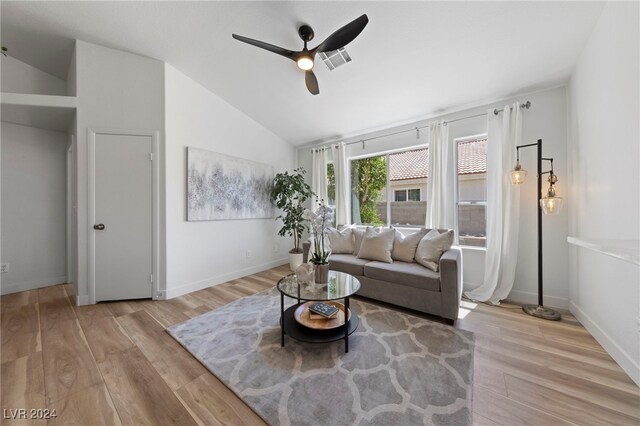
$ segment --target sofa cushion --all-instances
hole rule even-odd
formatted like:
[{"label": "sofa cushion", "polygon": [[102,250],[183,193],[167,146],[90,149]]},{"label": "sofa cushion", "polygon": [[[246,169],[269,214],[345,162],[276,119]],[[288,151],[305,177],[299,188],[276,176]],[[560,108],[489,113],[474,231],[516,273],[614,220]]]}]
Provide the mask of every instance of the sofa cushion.
[{"label": "sofa cushion", "polygon": [[358,257],[348,254],[333,254],[329,256],[329,269],[347,273],[356,276],[364,276],[364,265],[369,262],[369,260],[357,258]]},{"label": "sofa cushion", "polygon": [[[374,261],[364,265],[364,275],[369,278],[408,286],[431,291],[440,291],[440,274],[432,271],[416,263],[396,262],[392,264]],[[391,284],[388,291],[394,291]]]}]

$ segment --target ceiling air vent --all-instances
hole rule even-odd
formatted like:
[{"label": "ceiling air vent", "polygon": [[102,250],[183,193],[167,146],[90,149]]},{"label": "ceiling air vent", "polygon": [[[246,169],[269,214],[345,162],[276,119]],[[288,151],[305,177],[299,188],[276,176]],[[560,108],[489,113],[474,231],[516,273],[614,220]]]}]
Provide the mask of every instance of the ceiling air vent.
[{"label": "ceiling air vent", "polygon": [[320,52],[319,55],[329,70],[333,70],[339,67],[344,65],[349,62],[351,62],[351,57],[344,48],[340,48],[340,49],[328,52]]}]

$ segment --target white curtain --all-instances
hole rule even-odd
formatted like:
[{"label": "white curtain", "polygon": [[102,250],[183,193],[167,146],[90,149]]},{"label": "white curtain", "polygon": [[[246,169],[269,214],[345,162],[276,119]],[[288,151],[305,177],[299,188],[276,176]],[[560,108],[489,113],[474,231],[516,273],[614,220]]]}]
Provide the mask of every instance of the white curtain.
[{"label": "white curtain", "polygon": [[496,304],[507,297],[514,284],[518,243],[518,223],[520,200],[518,188],[511,184],[510,173],[515,164],[516,156],[516,146],[521,144],[521,112],[518,103],[505,106],[503,113],[496,116],[492,110],[488,111],[487,181],[487,247],[485,261],[485,271],[483,283],[480,287],[465,293],[468,298],[479,301],[487,301]]},{"label": "white curtain", "polygon": [[336,226],[349,224],[349,214],[350,206],[348,168],[346,153],[346,148],[344,142],[332,147],[336,187],[335,191],[336,219]]},{"label": "white curtain", "polygon": [[448,137],[448,128],[445,122],[441,120],[430,125],[430,131],[428,155],[429,159],[428,164],[426,228],[454,229],[455,205],[454,195],[455,175],[455,158],[452,144]]},{"label": "white curtain", "polygon": [[327,155],[328,151],[325,147],[312,150],[312,190],[316,195],[312,208],[313,211],[317,207],[317,203],[322,199],[325,204],[328,202],[327,181]]}]

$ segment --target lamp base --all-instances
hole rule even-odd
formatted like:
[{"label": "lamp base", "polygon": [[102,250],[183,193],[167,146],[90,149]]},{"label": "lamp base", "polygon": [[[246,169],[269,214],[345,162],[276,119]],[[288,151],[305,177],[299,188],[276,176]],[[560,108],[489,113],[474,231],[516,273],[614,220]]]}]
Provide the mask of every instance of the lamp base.
[{"label": "lamp base", "polygon": [[533,316],[547,320],[557,321],[561,319],[561,314],[549,308],[539,305],[526,304],[522,306],[523,311],[529,315]]}]

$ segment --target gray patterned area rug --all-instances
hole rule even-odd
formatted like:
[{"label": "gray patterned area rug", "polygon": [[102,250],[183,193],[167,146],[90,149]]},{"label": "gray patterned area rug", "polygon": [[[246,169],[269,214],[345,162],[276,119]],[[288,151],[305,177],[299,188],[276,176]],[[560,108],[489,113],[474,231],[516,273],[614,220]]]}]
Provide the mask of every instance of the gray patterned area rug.
[{"label": "gray patterned area rug", "polygon": [[326,344],[304,344],[285,336],[285,348],[280,347],[280,296],[276,288],[247,297],[167,329],[174,338],[268,423],[274,425],[471,425],[474,338],[472,333],[368,303],[352,299],[351,308],[357,311],[361,321],[358,329],[350,338],[350,352],[345,354],[343,341]]}]

